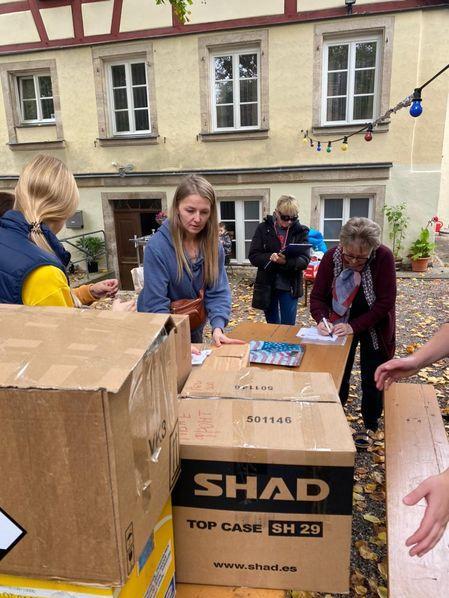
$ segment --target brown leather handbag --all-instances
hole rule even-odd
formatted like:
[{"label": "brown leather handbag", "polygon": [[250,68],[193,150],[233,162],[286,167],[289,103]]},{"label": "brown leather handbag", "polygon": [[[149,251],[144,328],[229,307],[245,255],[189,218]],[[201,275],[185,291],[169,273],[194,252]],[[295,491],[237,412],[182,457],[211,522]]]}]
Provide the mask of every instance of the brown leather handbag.
[{"label": "brown leather handbag", "polygon": [[172,301],[170,305],[170,312],[177,315],[185,315],[189,316],[191,331],[198,329],[205,324],[207,317],[204,301],[204,289],[201,289],[197,298],[193,299],[183,299]]}]

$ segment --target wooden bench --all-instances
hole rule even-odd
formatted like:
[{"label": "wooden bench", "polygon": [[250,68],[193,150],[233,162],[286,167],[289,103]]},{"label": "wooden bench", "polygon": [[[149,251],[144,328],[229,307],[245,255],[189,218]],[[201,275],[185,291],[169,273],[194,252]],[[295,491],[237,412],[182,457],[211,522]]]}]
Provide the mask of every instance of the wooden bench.
[{"label": "wooden bench", "polygon": [[437,598],[449,596],[449,534],[448,530],[433,550],[421,558],[409,556],[405,541],[418,527],[424,513],[425,505],[423,501],[412,507],[403,504],[402,498],[426,478],[442,471],[449,466],[449,445],[433,386],[428,385],[408,384],[393,384],[385,394],[385,428],[388,548],[388,576],[389,598]]}]

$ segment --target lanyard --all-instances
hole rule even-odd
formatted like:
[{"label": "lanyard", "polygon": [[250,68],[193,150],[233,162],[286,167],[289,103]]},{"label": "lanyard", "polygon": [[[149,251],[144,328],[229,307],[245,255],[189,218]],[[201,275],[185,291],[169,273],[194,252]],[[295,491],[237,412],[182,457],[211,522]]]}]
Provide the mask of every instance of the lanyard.
[{"label": "lanyard", "polygon": [[281,245],[281,251],[284,250],[287,244],[288,235],[290,228],[286,229],[286,233],[284,237],[278,232],[278,229],[276,223],[274,225],[275,232],[279,241]]}]

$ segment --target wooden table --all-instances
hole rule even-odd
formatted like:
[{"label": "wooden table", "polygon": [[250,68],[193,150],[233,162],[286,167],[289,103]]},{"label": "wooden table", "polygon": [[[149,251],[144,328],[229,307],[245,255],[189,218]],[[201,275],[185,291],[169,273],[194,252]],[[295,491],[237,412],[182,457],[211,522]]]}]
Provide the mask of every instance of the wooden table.
[{"label": "wooden table", "polygon": [[[301,372],[327,372],[331,374],[335,383],[337,389],[339,389],[342,381],[344,371],[350,348],[352,336],[346,339],[345,345],[329,345],[305,344],[305,353],[299,367],[295,368],[286,367],[281,369],[286,369],[290,370],[295,369]],[[235,327],[229,335],[230,337],[237,338],[245,341],[258,340],[285,342],[296,344],[300,343],[300,339],[296,335],[301,325],[289,326],[284,325],[268,324],[260,322],[245,322]],[[269,368],[278,370],[280,366],[265,365],[257,364],[257,367]]]},{"label": "wooden table", "polygon": [[[351,336],[343,346],[337,345],[319,345],[307,344],[304,356],[298,368],[281,368],[290,370],[294,369],[301,372],[327,372],[331,374],[338,390],[340,387],[351,343]],[[285,590],[254,589],[204,585],[186,584],[178,583],[177,588],[177,598],[285,598]],[[267,340],[297,344],[301,341],[296,335],[301,325],[291,326],[267,324],[259,322],[245,322],[235,327],[228,336],[246,341],[255,340]],[[273,369],[279,369],[279,366],[257,364],[257,367]]]}]

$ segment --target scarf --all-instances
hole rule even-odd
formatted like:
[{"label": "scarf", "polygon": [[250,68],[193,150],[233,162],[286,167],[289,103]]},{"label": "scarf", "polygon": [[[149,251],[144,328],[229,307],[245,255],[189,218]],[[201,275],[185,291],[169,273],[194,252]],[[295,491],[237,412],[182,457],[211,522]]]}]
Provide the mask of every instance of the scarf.
[{"label": "scarf", "polygon": [[[334,269],[334,279],[332,287],[332,312],[330,319],[333,323],[337,322],[347,322],[349,317],[349,310],[361,284],[365,298],[370,309],[376,301],[371,270],[369,266],[370,261],[375,258],[375,251],[373,251],[372,256],[364,268],[361,273],[348,269],[343,267],[342,247],[338,246],[333,255]],[[379,350],[379,341],[377,333],[373,326],[368,330],[374,350]]]}]

